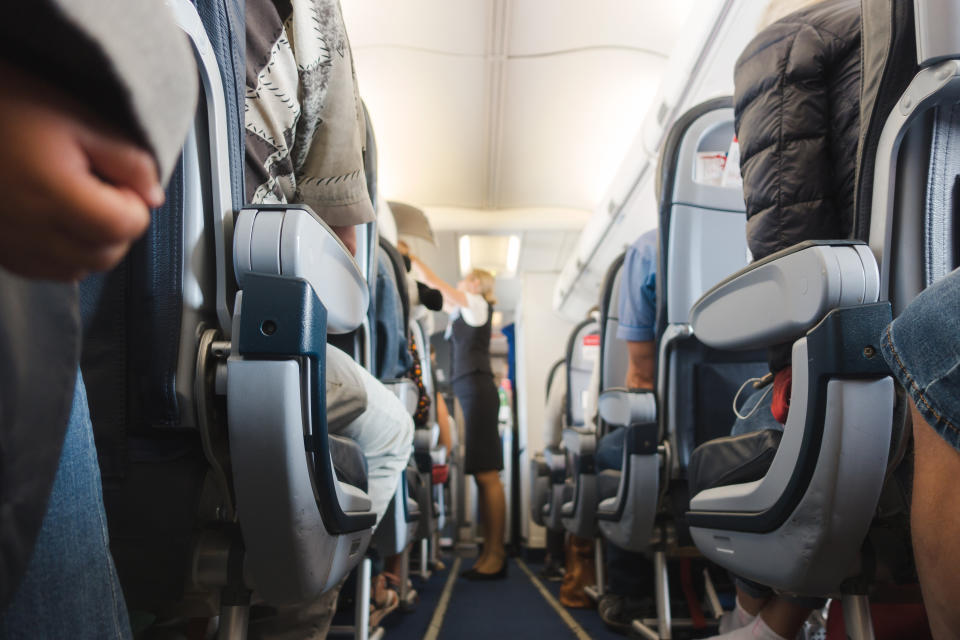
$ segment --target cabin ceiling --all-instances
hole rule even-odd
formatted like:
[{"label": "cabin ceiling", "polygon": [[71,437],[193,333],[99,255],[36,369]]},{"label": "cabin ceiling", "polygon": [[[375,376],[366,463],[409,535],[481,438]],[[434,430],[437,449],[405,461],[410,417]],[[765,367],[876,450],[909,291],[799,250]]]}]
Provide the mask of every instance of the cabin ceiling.
[{"label": "cabin ceiling", "polygon": [[342,8],[352,46],[361,94],[367,102],[378,143],[380,190],[387,198],[429,207],[454,207],[487,210],[540,207],[594,211],[636,135],[656,90],[667,58],[695,0],[594,0],[590,2],[557,0],[342,0]]}]

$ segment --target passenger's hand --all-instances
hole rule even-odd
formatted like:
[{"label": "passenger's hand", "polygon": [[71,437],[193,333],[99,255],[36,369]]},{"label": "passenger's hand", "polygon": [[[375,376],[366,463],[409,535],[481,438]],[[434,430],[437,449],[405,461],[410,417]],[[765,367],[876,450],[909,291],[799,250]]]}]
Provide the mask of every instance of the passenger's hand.
[{"label": "passenger's hand", "polygon": [[410,257],[410,251],[409,247],[405,241],[399,240],[397,244],[397,249],[400,254],[404,256]]},{"label": "passenger's hand", "polygon": [[21,276],[69,281],[82,278],[90,271],[106,270],[117,264],[150,223],[149,207],[162,205],[164,196],[154,160],[149,153],[88,114],[68,96],[22,72],[0,64],[6,87],[0,90],[0,180],[0,265]]}]

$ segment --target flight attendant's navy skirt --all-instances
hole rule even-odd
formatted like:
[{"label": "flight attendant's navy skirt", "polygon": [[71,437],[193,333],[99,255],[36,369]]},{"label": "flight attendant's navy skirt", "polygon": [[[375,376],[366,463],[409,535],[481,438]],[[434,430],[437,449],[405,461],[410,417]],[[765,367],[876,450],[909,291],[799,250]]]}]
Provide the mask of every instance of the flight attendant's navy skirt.
[{"label": "flight attendant's navy skirt", "polygon": [[498,471],[503,469],[503,457],[501,441],[498,430],[499,396],[491,374],[484,373],[473,373],[453,380],[453,389],[463,411],[465,423],[465,456],[464,465],[466,474],[474,474],[486,471]]}]

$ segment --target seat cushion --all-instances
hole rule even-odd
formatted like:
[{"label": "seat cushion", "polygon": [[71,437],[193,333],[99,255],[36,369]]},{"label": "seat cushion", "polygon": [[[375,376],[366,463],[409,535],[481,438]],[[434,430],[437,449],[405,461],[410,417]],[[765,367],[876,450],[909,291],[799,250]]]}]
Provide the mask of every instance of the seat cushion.
[{"label": "seat cushion", "polygon": [[711,488],[748,482],[760,479],[764,476],[771,465],[782,436],[782,432],[773,428],[746,434],[715,439],[697,447],[691,456],[688,469],[688,478],[691,497],[704,490]]},{"label": "seat cushion", "polygon": [[367,481],[368,469],[366,460],[360,447],[352,440],[339,436],[329,435],[329,443],[331,455],[338,480],[356,487],[366,492],[368,488]]},{"label": "seat cushion", "polygon": [[597,489],[598,499],[602,501],[608,498],[616,497],[618,492],[621,480],[621,472],[616,470],[605,470],[597,475]]}]

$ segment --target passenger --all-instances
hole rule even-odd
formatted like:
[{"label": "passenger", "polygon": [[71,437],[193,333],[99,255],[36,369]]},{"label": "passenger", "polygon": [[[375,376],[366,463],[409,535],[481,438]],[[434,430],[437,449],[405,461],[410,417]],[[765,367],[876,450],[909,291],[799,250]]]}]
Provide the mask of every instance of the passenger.
[{"label": "passenger", "polygon": [[[656,279],[658,230],[654,229],[644,233],[628,248],[622,270],[619,303],[619,323],[616,338],[627,342],[628,362],[625,384],[630,389],[655,390],[656,346]],[[648,617],[655,613],[653,597],[653,564],[643,553],[630,552],[608,542],[606,546],[606,567],[609,580],[608,591],[598,603],[598,613],[608,627],[622,633],[628,633],[633,620]],[[622,468],[624,441],[626,429],[616,429],[602,438],[598,444],[596,455],[598,471]]]},{"label": "passenger", "polygon": [[452,328],[453,358],[451,380],[454,391],[463,409],[466,435],[464,473],[474,475],[480,495],[480,504],[485,530],[483,550],[472,568],[461,575],[474,581],[506,578],[507,560],[503,541],[506,512],[505,496],[499,473],[503,468],[503,455],[498,426],[499,396],[493,380],[490,358],[490,342],[494,297],[494,277],[486,271],[475,269],[454,287],[442,280],[427,266],[409,251],[409,247],[402,245],[401,250],[409,256],[417,279],[442,293],[446,307],[453,311]]},{"label": "passenger", "polygon": [[919,578],[932,634],[938,640],[960,638],[960,610],[956,605],[956,597],[960,590],[960,544],[955,532],[960,530],[960,500],[955,483],[960,474],[960,333],[960,322],[956,312],[960,307],[960,270],[955,270],[920,294],[886,329],[880,341],[881,351],[894,375],[910,397],[914,444],[914,474],[911,514],[912,540]]},{"label": "passenger", "polygon": [[409,347],[409,339],[404,333],[405,322],[403,305],[397,286],[406,283],[396,283],[392,261],[385,251],[379,251],[378,256],[375,302],[376,351],[374,361],[374,375],[381,380],[389,380],[404,377],[415,363]]},{"label": "passenger", "polygon": [[[88,273],[114,267],[149,224],[151,209],[164,201],[162,184],[170,174],[195,110],[196,73],[189,47],[160,3],[66,2],[44,0],[19,6],[16,19],[0,21],[0,68],[6,87],[0,94],[0,182],[4,195],[0,215],[0,497],[0,638],[131,638],[125,603],[110,553],[98,465],[84,386],[78,371],[81,334],[76,282]],[[23,25],[41,25],[45,34],[55,34],[56,47]]]},{"label": "passenger", "polygon": [[[787,11],[804,7],[764,28],[745,49],[736,63],[734,104],[747,216],[747,240],[755,260],[805,240],[820,238],[847,238],[852,233],[855,165],[859,131],[860,54],[860,4],[858,0],[828,0],[824,2],[773,2],[764,20],[776,20]],[[771,589],[738,579],[736,610],[721,621],[721,638],[795,638],[813,607],[822,606],[820,599],[795,599],[775,596]],[[785,423],[789,405],[790,369],[790,344],[770,349],[771,371],[775,374],[772,393],[758,392],[745,404],[758,410],[749,415],[762,424],[750,426],[740,419],[734,428],[734,435],[767,427],[765,405],[770,403],[772,416]]]}]

